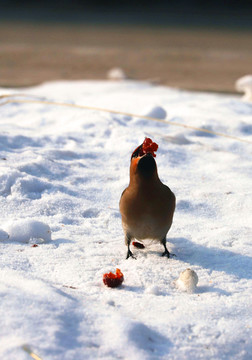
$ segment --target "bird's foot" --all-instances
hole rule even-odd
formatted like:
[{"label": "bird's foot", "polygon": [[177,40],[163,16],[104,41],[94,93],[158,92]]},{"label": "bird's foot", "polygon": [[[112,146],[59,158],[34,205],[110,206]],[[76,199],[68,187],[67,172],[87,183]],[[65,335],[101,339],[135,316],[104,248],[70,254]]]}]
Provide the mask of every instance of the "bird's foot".
[{"label": "bird's foot", "polygon": [[127,259],[130,257],[134,258],[132,259],[136,259],[136,258],[130,250],[128,250],[126,258]]},{"label": "bird's foot", "polygon": [[171,253],[166,249],[162,255],[162,257],[167,256],[167,258],[174,257],[176,257],[176,255]]}]

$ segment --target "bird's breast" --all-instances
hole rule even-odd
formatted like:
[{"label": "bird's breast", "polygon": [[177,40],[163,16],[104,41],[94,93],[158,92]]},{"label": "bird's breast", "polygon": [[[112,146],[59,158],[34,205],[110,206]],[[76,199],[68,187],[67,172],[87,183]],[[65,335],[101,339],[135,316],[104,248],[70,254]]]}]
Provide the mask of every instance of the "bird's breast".
[{"label": "bird's breast", "polygon": [[120,208],[122,217],[122,221],[123,227],[125,232],[129,233],[135,238],[141,240],[146,239],[161,240],[166,234],[171,226],[173,214],[173,210],[172,206],[168,204],[165,200],[161,201],[160,197],[156,198],[156,197],[150,199],[127,196],[126,196],[121,204]]}]

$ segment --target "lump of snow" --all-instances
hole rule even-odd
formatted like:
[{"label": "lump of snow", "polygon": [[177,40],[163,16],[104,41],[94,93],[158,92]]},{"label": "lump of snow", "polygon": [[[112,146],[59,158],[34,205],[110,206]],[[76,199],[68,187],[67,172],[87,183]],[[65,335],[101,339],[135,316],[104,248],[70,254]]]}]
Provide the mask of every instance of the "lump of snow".
[{"label": "lump of snow", "polygon": [[127,77],[124,71],[120,68],[113,68],[109,70],[107,74],[107,78],[110,80],[117,80],[115,81],[125,80]]},{"label": "lump of snow", "polygon": [[160,290],[158,286],[156,285],[152,285],[150,286],[145,289],[145,293],[155,295],[160,295]]},{"label": "lump of snow", "polygon": [[236,90],[240,92],[244,92],[243,100],[252,102],[252,75],[246,75],[237,80],[235,84]]},{"label": "lump of snow", "polygon": [[166,119],[167,114],[164,108],[160,106],[156,106],[154,107],[147,112],[145,116],[146,116],[154,118],[161,119],[161,120]]},{"label": "lump of snow", "polygon": [[192,144],[192,142],[186,138],[184,134],[182,133],[178,133],[173,136],[166,136],[163,138],[171,143],[177,144],[180,145],[185,145]]},{"label": "lump of snow", "polygon": [[[165,120],[167,116],[167,112],[166,111],[163,107],[159,106],[155,106],[150,108],[145,111],[143,111],[143,116],[146,117],[162,120]],[[134,122],[140,126],[145,126],[149,123],[149,119],[143,118],[139,117],[141,118],[136,118],[136,120]]]},{"label": "lump of snow", "polygon": [[196,289],[196,288],[198,281],[198,277],[195,271],[188,268],[188,269],[185,270],[181,272],[179,278],[176,283],[179,289],[183,291],[188,291],[186,292],[193,293]]},{"label": "lump of snow", "polygon": [[39,243],[49,241],[51,240],[51,232],[50,227],[46,224],[42,222],[33,220],[20,220],[16,222],[15,222],[10,225],[9,224],[8,231],[10,240],[14,242],[30,242],[32,243],[37,242]]},{"label": "lump of snow", "polygon": [[8,239],[9,238],[9,234],[6,232],[0,229],[0,241],[3,241]]}]

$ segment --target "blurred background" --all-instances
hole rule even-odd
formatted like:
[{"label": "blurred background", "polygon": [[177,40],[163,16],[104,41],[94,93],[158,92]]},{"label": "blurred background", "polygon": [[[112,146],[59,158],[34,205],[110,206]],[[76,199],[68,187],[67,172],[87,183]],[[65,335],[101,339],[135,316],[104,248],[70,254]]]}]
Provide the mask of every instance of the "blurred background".
[{"label": "blurred background", "polygon": [[0,87],[17,87],[30,86],[47,81],[63,79],[68,80],[107,79],[109,70],[119,67],[129,79],[146,80],[161,84],[185,89],[227,92],[235,92],[234,83],[241,76],[252,73],[252,0],[204,0],[158,0],[154,1],[98,0],[88,1],[82,0],[40,1],[22,0],[0,0]]}]

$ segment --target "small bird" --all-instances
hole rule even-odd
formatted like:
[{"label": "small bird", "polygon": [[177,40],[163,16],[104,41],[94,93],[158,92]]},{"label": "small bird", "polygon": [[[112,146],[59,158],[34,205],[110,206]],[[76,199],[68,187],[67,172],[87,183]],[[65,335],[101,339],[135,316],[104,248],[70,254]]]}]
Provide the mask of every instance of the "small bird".
[{"label": "small bird", "polygon": [[142,240],[149,239],[160,242],[163,245],[165,250],[162,256],[171,257],[166,245],[166,236],[172,224],[174,211],[176,204],[176,200],[175,196],[168,186],[164,185],[160,180],[158,175],[156,162],[154,158],[158,145],[148,138],[145,138],[144,142],[132,153],[130,168],[130,181],[129,185],[122,193],[119,206],[122,219],[122,225],[125,235],[125,243],[128,248],[126,260],[130,257],[134,257],[130,249],[132,239]]}]

